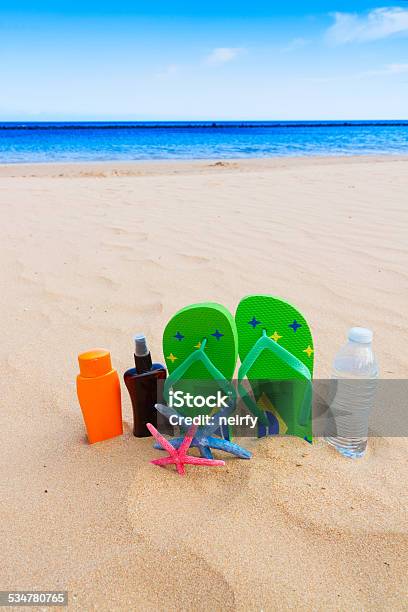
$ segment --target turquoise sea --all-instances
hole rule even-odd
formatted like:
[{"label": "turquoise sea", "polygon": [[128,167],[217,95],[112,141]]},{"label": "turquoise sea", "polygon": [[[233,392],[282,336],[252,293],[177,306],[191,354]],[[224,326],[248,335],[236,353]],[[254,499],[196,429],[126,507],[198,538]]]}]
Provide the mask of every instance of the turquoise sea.
[{"label": "turquoise sea", "polygon": [[0,123],[0,163],[92,161],[124,160],[205,159],[289,156],[408,154],[408,120],[398,121],[299,121],[281,122],[275,121],[253,122],[118,122]]}]

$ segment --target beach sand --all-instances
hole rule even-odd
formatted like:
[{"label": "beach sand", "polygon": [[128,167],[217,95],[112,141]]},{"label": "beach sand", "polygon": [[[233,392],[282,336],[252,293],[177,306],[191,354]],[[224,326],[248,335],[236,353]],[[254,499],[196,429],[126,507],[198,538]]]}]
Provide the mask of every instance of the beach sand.
[{"label": "beach sand", "polygon": [[0,428],[1,546],[0,589],[68,589],[72,610],[408,610],[407,439],[371,439],[366,457],[355,462],[344,459],[324,444],[312,446],[298,439],[271,438],[247,443],[255,455],[251,461],[228,459],[225,468],[189,468],[186,478],[148,463],[160,454],[148,439],[133,438],[130,402],[124,385],[122,390],[125,433],[122,437],[91,446],[86,441],[75,389],[78,353],[94,346],[108,347],[119,374],[132,365],[132,334],[141,330],[147,334],[155,360],[162,360],[161,337],[165,322],[181,307],[198,301],[217,300],[234,312],[242,295],[269,292],[293,302],[308,318],[315,337],[316,377],[329,377],[333,358],[351,325],[366,325],[375,331],[375,347],[383,377],[404,379],[408,374],[408,159],[386,158],[281,159],[217,162],[9,166],[0,167],[0,203],[2,235],[1,281],[1,395]]}]

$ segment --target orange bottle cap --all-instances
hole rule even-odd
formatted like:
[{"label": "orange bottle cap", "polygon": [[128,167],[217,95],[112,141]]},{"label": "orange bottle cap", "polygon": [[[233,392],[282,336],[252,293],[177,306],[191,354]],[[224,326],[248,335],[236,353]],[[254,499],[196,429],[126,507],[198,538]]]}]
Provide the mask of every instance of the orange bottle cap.
[{"label": "orange bottle cap", "polygon": [[105,349],[94,349],[83,353],[78,356],[80,372],[81,376],[88,378],[98,377],[108,373],[112,370],[111,357],[109,351]]}]

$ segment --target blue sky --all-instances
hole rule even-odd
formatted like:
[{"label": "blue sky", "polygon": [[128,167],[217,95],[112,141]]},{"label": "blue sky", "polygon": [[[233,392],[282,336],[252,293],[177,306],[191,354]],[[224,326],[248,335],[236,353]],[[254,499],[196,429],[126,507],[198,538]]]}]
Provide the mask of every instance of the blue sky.
[{"label": "blue sky", "polygon": [[323,1],[276,3],[269,1],[214,1],[155,0],[106,2],[56,0],[43,2],[1,0],[0,9],[0,120],[189,120],[220,119],[408,119],[408,2]]}]

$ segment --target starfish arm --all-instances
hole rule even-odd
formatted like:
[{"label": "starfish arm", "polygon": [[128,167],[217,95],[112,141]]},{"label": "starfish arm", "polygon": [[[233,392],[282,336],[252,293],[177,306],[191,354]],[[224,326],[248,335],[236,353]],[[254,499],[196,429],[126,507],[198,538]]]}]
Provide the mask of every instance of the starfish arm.
[{"label": "starfish arm", "polygon": [[183,458],[184,463],[187,464],[195,465],[212,466],[223,466],[225,465],[225,461],[221,460],[217,460],[201,458],[188,455]]},{"label": "starfish arm", "polygon": [[[176,438],[171,439],[171,442],[169,441],[174,448],[177,449],[179,448],[184,438],[180,437]],[[153,446],[154,449],[164,450],[164,449],[160,443],[161,442],[155,442]]]},{"label": "starfish arm", "polygon": [[179,474],[179,475],[183,476],[185,475],[185,471],[184,464],[180,463],[177,463],[176,466],[177,471]]},{"label": "starfish arm", "polygon": [[150,432],[161,445],[164,449],[168,451],[171,456],[176,456],[177,452],[176,450],[165,437],[161,435],[158,431],[151,423],[147,423],[147,427]]},{"label": "starfish arm", "polygon": [[169,457],[167,456],[168,457],[163,457],[149,461],[153,464],[156,465],[167,465],[175,463],[174,459],[173,457]]},{"label": "starfish arm", "polygon": [[185,455],[192,442],[197,430],[197,426],[193,425],[189,429],[185,436],[183,441],[179,448],[178,454],[181,456]]},{"label": "starfish arm", "polygon": [[209,446],[212,448],[224,451],[230,453],[243,459],[251,459],[252,453],[244,448],[236,444],[226,440],[213,437],[209,437]]},{"label": "starfish arm", "polygon": [[[176,449],[179,449],[184,439],[184,437],[179,437],[175,438],[172,438],[170,441],[171,445]],[[200,447],[201,444],[202,446],[201,438],[200,441],[196,438],[193,438],[193,440],[190,446],[193,447]],[[164,450],[159,442],[155,442],[153,446],[153,448],[161,450]]]},{"label": "starfish arm", "polygon": [[197,445],[200,452],[201,457],[204,458],[209,459],[213,459],[213,456],[210,448],[208,445],[198,444]]}]

